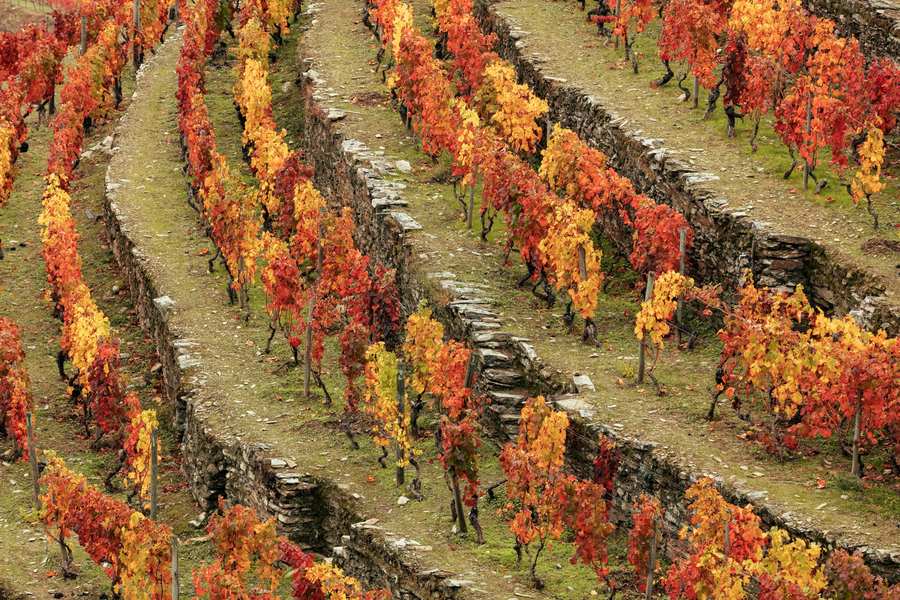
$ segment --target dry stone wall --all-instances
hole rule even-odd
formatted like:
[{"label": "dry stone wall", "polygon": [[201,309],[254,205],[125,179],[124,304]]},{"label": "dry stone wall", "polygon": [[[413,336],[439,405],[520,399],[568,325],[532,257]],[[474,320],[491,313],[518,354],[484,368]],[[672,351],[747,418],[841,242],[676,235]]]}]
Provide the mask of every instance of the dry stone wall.
[{"label": "dry stone wall", "polygon": [[[539,56],[527,52],[523,32],[513,27],[494,9],[490,0],[476,0],[476,12],[484,29],[498,35],[498,53],[516,67],[520,79],[549,103],[551,119],[575,131],[583,140],[607,154],[612,167],[633,181],[637,189],[657,200],[671,205],[685,216],[694,228],[694,245],[690,253],[691,274],[703,281],[723,282],[733,290],[745,269],[751,269],[758,284],[778,289],[791,289],[802,283],[812,302],[827,311],[845,314],[852,311],[869,329],[884,328],[891,336],[900,333],[900,307],[884,295],[884,285],[874,276],[828,253],[811,239],[781,234],[770,224],[753,218],[745,211],[730,207],[727,199],[713,193],[704,183],[717,178],[715,174],[694,171],[690,166],[672,156],[658,139],[647,138],[613,110],[582,90],[543,72]],[[603,222],[602,228],[620,247],[629,248],[630,233],[617,222]]]},{"label": "dry stone wall", "polygon": [[[142,240],[148,237],[143,223],[130,221],[129,212],[120,208],[119,201],[134,192],[114,161],[106,172],[104,220],[113,253],[123,275],[143,328],[152,339],[161,363],[165,398],[174,408],[175,427],[181,441],[183,469],[192,494],[207,514],[216,509],[219,497],[251,507],[261,516],[277,518],[279,531],[305,547],[326,554],[332,554],[336,562],[346,566],[365,583],[390,589],[395,600],[454,600],[472,597],[464,584],[452,574],[420,566],[415,552],[416,542],[382,529],[374,520],[363,521],[361,499],[330,480],[310,475],[290,457],[279,456],[271,446],[254,439],[252,433],[234,434],[214,418],[218,406],[226,402],[199,357],[216,349],[200,347],[189,325],[180,320],[176,304],[160,285],[163,266],[143,249]],[[113,138],[113,153],[134,150],[118,147],[119,128]],[[139,85],[134,104],[145,93]],[[118,128],[128,126],[126,114]],[[142,69],[154,68],[152,58]],[[166,44],[179,43],[174,35]]]},{"label": "dry stone wall", "polygon": [[[685,489],[705,474],[659,445],[622,434],[610,424],[599,421],[591,405],[577,395],[594,386],[585,376],[565,379],[539,357],[530,341],[504,331],[504,323],[492,307],[491,294],[500,291],[459,281],[454,273],[432,271],[418,258],[420,249],[427,249],[421,226],[405,211],[404,184],[391,180],[397,162],[352,137],[352,132],[343,126],[344,113],[335,104],[335,94],[313,58],[300,50],[304,68],[298,80],[306,114],[304,145],[307,160],[315,169],[316,184],[335,206],[350,207],[357,218],[357,243],[370,255],[398,271],[405,312],[414,311],[423,297],[428,299],[451,336],[469,342],[479,359],[479,388],[493,400],[485,422],[499,444],[516,437],[520,407],[528,396],[542,393],[554,399],[558,408],[566,410],[572,421],[567,461],[575,471],[585,476],[591,473],[598,433],[614,438],[624,453],[614,501],[619,515],[628,514],[630,505],[643,493],[657,494],[666,508],[665,520],[668,539],[675,539],[687,516],[683,500]],[[793,534],[825,545],[853,547],[847,541],[809,526],[803,517],[768,505],[765,493],[754,490],[746,480],[719,481],[721,490],[730,501],[740,504],[751,503],[767,525],[783,527]],[[710,211],[702,200],[696,206],[722,232],[730,228],[738,241],[727,252],[737,257],[754,250],[748,241],[755,225],[747,219],[733,220],[719,211]],[[790,251],[805,258],[812,254],[806,241],[767,236],[756,240],[756,260],[773,255],[785,260]],[[900,578],[900,553],[861,547],[868,563],[877,571],[893,579]],[[636,172],[644,173],[643,153],[652,150],[643,143],[623,135],[620,142],[631,147]],[[711,277],[719,277],[722,261],[705,261]],[[794,275],[772,274],[773,282],[799,280],[801,272]],[[581,113],[582,129],[589,128],[596,115]],[[686,203],[695,203],[690,187],[681,191]],[[646,181],[658,175],[650,168],[642,176]]]},{"label": "dry stone wall", "polygon": [[216,401],[205,387],[206,381],[191,350],[195,345],[188,332],[169,319],[170,300],[155,285],[152,269],[133,241],[139,237],[137,229],[128,224],[116,205],[115,174],[108,174],[105,221],[116,260],[125,277],[143,327],[152,337],[161,362],[166,399],[176,407],[176,426],[181,436],[183,468],[195,499],[207,512],[214,511],[219,497],[254,508],[261,516],[277,518],[280,531],[305,547],[324,553],[334,553],[334,561],[368,584],[391,589],[396,600],[450,600],[467,597],[464,585],[450,573],[419,567],[413,554],[404,551],[417,545],[413,541],[384,530],[373,521],[362,521],[359,501],[329,480],[315,477],[303,472],[294,460],[273,455],[269,445],[220,431],[209,425],[208,413],[216,410]]},{"label": "dry stone wall", "polygon": [[888,56],[900,61],[900,4],[895,0],[805,0],[804,3],[810,11],[819,16],[830,18],[836,22],[842,34],[855,36],[859,39],[864,52],[869,56]]}]

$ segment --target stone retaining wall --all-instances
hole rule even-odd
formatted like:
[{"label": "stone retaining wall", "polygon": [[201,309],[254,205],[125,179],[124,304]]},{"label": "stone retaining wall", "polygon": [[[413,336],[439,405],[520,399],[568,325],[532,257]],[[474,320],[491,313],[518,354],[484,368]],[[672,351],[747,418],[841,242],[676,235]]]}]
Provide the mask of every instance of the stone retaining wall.
[{"label": "stone retaining wall", "polygon": [[900,4],[895,0],[803,0],[809,10],[818,16],[830,18],[836,22],[841,33],[845,35],[853,35],[859,39],[863,50],[868,56],[888,56],[900,61]]},{"label": "stone retaining wall", "polygon": [[105,221],[116,260],[125,277],[143,327],[152,337],[162,365],[166,397],[176,408],[176,424],[181,435],[183,466],[193,495],[206,511],[214,510],[219,497],[254,508],[263,517],[276,517],[280,532],[307,548],[326,553],[333,551],[335,561],[348,567],[351,573],[367,583],[391,589],[396,600],[451,600],[465,597],[464,588],[451,574],[418,567],[414,554],[403,551],[416,543],[362,520],[358,501],[328,480],[317,478],[298,470],[294,460],[273,456],[270,446],[211,429],[207,424],[206,413],[215,410],[216,401],[210,397],[192,359],[190,334],[169,321],[166,313],[167,299],[156,286],[145,259],[134,245],[129,227],[118,210],[114,191],[107,185]]},{"label": "stone retaining wall", "polygon": [[208,417],[224,399],[215,396],[194,354],[197,344],[171,310],[174,303],[157,284],[152,261],[140,251],[141,223],[130,223],[117,204],[117,195],[129,192],[118,183],[122,179],[112,166],[107,170],[104,219],[113,253],[124,277],[143,329],[152,338],[161,363],[166,400],[174,406],[176,430],[181,438],[183,467],[192,494],[206,513],[215,510],[219,497],[251,507],[263,518],[277,518],[279,531],[307,548],[334,556],[336,563],[344,565],[364,582],[391,590],[396,600],[453,600],[471,597],[464,586],[449,573],[421,567],[413,550],[417,543],[382,529],[371,521],[362,521],[360,501],[331,481],[309,475],[291,459],[277,456],[269,445],[212,428]]},{"label": "stone retaining wall", "polygon": [[[543,74],[539,59],[524,50],[523,35],[494,10],[490,0],[476,0],[476,13],[485,30],[498,34],[498,53],[516,67],[520,79],[549,103],[551,119],[576,132],[584,141],[606,153],[613,168],[633,181],[637,189],[658,201],[670,204],[685,216],[694,228],[695,237],[689,258],[694,267],[690,272],[703,282],[722,282],[733,290],[745,269],[751,269],[758,284],[779,289],[791,289],[801,283],[812,302],[827,311],[845,314],[852,311],[872,330],[883,328],[891,335],[900,334],[900,307],[886,300],[883,284],[874,276],[827,254],[822,247],[810,239],[780,234],[767,223],[754,219],[745,212],[730,207],[727,199],[716,195],[703,185],[718,175],[693,171],[690,166],[672,157],[657,139],[646,138],[624,119],[595,98],[557,78]],[[603,223],[604,229],[623,246],[628,247],[630,234],[617,223]]]},{"label": "stone retaining wall", "polygon": [[[402,209],[408,204],[403,196],[404,184],[388,181],[395,162],[350,136],[343,130],[340,109],[331,105],[334,92],[320,74],[314,58],[305,57],[300,48],[305,71],[298,77],[306,116],[304,143],[305,158],[315,169],[316,184],[335,206],[350,206],[357,219],[357,240],[362,250],[399,272],[404,310],[413,311],[422,298],[428,298],[451,336],[469,342],[479,358],[479,388],[493,399],[485,421],[500,444],[516,435],[520,406],[529,395],[544,394],[554,398],[558,407],[567,411],[572,421],[567,459],[574,471],[586,476],[591,472],[598,433],[606,434],[618,443],[624,456],[618,477],[615,504],[620,515],[629,513],[631,503],[642,493],[656,494],[666,507],[665,526],[668,539],[674,539],[687,518],[683,492],[704,473],[653,443],[622,435],[617,429],[596,419],[592,407],[577,396],[579,391],[593,386],[588,378],[564,379],[540,359],[529,341],[505,332],[501,318],[492,309],[491,290],[458,281],[452,272],[432,272],[417,260],[419,246],[426,249],[420,225]],[[854,547],[852,543],[809,527],[797,516],[770,507],[763,492],[754,491],[746,481],[720,481],[720,489],[730,501],[740,504],[752,503],[766,525],[783,527],[794,535],[829,546]],[[900,553],[893,554],[872,548],[863,548],[869,566],[892,579],[900,578]],[[794,245],[794,240],[766,240],[775,249],[779,244]],[[752,228],[751,223],[743,221],[730,226]],[[718,216],[725,225],[729,219]]]}]

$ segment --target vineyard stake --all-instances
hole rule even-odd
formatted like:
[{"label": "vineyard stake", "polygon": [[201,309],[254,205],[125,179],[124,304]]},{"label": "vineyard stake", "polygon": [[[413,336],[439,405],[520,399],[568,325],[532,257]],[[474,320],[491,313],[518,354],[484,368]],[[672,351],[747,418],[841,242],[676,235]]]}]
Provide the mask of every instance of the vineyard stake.
[{"label": "vineyard stake", "polygon": [[475,362],[475,357],[474,353],[470,353],[469,360],[467,367],[465,382],[465,387],[471,389],[474,383],[476,371]]},{"label": "vineyard stake", "polygon": [[475,196],[475,189],[477,182],[477,168],[473,166],[472,173],[472,181],[469,192],[469,202],[467,214],[467,227],[470,231],[473,228]]},{"label": "vineyard stake", "polygon": [[171,596],[172,600],[178,600],[180,593],[179,579],[180,575],[179,571],[178,538],[173,534],[171,541]]},{"label": "vineyard stake", "polygon": [[[308,302],[307,313],[306,340],[304,374],[304,387],[305,399],[310,400],[311,359],[312,333],[312,316],[317,294],[318,282],[318,276]],[[319,230],[319,235],[316,242],[317,257],[316,262],[316,273],[320,278],[324,259],[324,252],[321,242],[323,231],[321,224]]]},{"label": "vineyard stake", "polygon": [[82,15],[81,20],[81,26],[80,33],[81,31],[80,44],[80,55],[84,55],[87,50],[87,41],[88,37],[87,24],[87,17]]},{"label": "vineyard stake", "polygon": [[693,89],[692,108],[696,109],[699,105],[699,79],[695,75],[693,82]]},{"label": "vineyard stake", "polygon": [[[398,421],[402,424],[404,412],[404,400],[405,392],[404,369],[402,362],[398,361],[397,374],[397,395]],[[403,451],[402,446],[398,443],[396,449],[396,453],[398,464],[396,467],[396,482],[397,486],[403,486],[405,479],[404,467],[399,464],[403,459]]]},{"label": "vineyard stake", "polygon": [[[639,357],[639,361],[637,379],[637,384],[643,384],[645,375],[646,365],[646,332],[640,344]],[[645,290],[645,302],[650,301],[652,294],[654,283],[653,273],[652,272],[647,275],[647,284]]]},{"label": "vineyard stake", "polygon": [[724,557],[727,559],[729,555],[730,549],[730,528],[731,516],[729,513],[729,517],[726,521],[724,527],[723,553]]},{"label": "vineyard stake", "polygon": [[646,583],[645,588],[645,600],[651,600],[653,591],[655,566],[657,549],[657,520],[654,518],[653,525],[653,536],[650,550]]},{"label": "vineyard stake", "polygon": [[155,427],[151,432],[150,477],[150,519],[155,520],[157,516],[158,502],[157,492],[158,476],[158,431]]},{"label": "vineyard stake", "polygon": [[[812,94],[810,93],[807,99],[806,112],[806,131],[808,137],[811,132],[812,128]],[[804,157],[804,169],[803,182],[804,190],[808,190],[808,184],[811,171],[811,167],[809,158]]]},{"label": "vineyard stake", "polygon": [[579,274],[582,281],[587,280],[588,276],[586,264],[586,253],[584,248],[580,243],[577,247],[577,253]]},{"label": "vineyard stake", "polygon": [[311,294],[307,304],[306,335],[304,370],[304,394],[306,399],[309,400],[310,396],[311,358],[312,330],[312,315],[315,295]]},{"label": "vineyard stake", "polygon": [[141,21],[140,0],[134,0],[133,5],[134,36],[132,41],[133,45],[133,59],[135,72],[140,67],[142,60],[140,48],[139,44],[137,42],[137,36],[141,29]]},{"label": "vineyard stake", "polygon": [[30,411],[26,416],[27,448],[29,456],[29,460],[33,489],[33,506],[38,512],[41,508],[39,493],[39,485],[38,468],[34,444],[32,414]]},{"label": "vineyard stake", "polygon": [[[679,228],[679,272],[683,277],[685,273],[686,234],[687,232],[685,228]],[[676,339],[676,346],[680,346],[681,342],[681,331],[683,324],[683,295],[679,295],[677,304],[676,315],[676,329],[675,333]]]},{"label": "vineyard stake", "polygon": [[[621,14],[621,0],[617,0],[615,10],[615,15],[617,21]],[[615,45],[614,47],[617,51],[619,48],[619,36],[615,36]]]},{"label": "vineyard stake", "polygon": [[859,457],[859,449],[860,427],[862,403],[858,397],[857,399],[854,420],[852,454],[851,473],[853,475],[859,477],[861,476],[861,467]]}]

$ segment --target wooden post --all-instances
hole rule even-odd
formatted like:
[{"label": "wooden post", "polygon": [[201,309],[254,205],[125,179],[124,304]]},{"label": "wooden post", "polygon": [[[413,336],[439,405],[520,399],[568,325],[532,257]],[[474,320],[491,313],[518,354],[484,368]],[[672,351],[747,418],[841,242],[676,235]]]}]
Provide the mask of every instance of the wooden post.
[{"label": "wooden post", "polygon": [[467,215],[467,227],[470,231],[473,226],[474,218],[475,194],[475,189],[477,182],[477,169],[473,164],[472,173],[472,181],[469,192],[469,199]]},{"label": "wooden post", "polygon": [[[646,355],[647,337],[645,332],[644,339],[641,340],[639,354],[639,361],[637,377],[637,384],[643,384],[644,382],[646,367]],[[650,272],[647,277],[647,284],[645,290],[645,301],[651,301],[654,282],[653,272]]]},{"label": "wooden post", "polygon": [[179,580],[180,576],[179,569],[179,561],[178,548],[179,544],[178,539],[174,534],[171,540],[171,596],[172,600],[178,600],[180,593],[180,589]]},{"label": "wooden post", "polygon": [[[615,16],[617,21],[621,13],[621,0],[617,0],[615,10]],[[615,38],[615,49],[618,50],[619,48],[619,38],[617,35]],[[615,24],[613,27],[615,28]]]},{"label": "wooden post", "polygon": [[[398,361],[397,376],[397,397],[398,419],[402,424],[404,413],[405,387],[404,373],[404,369],[402,361]],[[404,467],[396,465],[396,483],[398,487],[404,485],[405,479]],[[403,450],[399,444],[396,445],[396,455],[398,462],[404,459]]]},{"label": "wooden post", "polygon": [[41,509],[39,483],[38,468],[34,442],[32,412],[27,412],[26,417],[27,449],[29,456],[29,461],[33,490],[33,507],[38,511]]},{"label": "wooden post", "polygon": [[651,542],[646,583],[645,588],[645,600],[651,600],[653,594],[653,590],[657,547],[657,520],[654,518],[653,525],[653,537]]},{"label": "wooden post", "polygon": [[150,478],[150,518],[154,520],[157,518],[158,504],[158,496],[157,492],[158,480],[158,431],[155,427],[151,432]]},{"label": "wooden post", "polygon": [[724,528],[723,551],[724,558],[728,558],[730,550],[730,528],[731,514],[725,522]]},{"label": "wooden post", "polygon": [[861,466],[859,458],[859,446],[861,419],[862,405],[859,397],[857,400],[854,420],[852,454],[851,472],[854,476],[861,477]]},{"label": "wooden post", "polygon": [[695,75],[693,82],[693,87],[692,106],[695,110],[699,105],[699,80]]},{"label": "wooden post", "polygon": [[[686,257],[686,238],[687,230],[684,228],[679,228],[679,272],[683,277],[685,273]],[[681,332],[683,325],[683,295],[679,295],[677,303],[676,316],[676,346],[680,346],[681,342]]]},{"label": "wooden post", "polygon": [[87,50],[88,35],[87,20],[87,16],[81,16],[81,27],[80,31],[81,35],[80,40],[80,55],[84,55]]},{"label": "wooden post", "polygon": [[475,365],[475,355],[473,351],[470,355],[469,361],[467,367],[466,377],[465,382],[465,386],[470,389],[473,387],[474,383],[476,370]]},{"label": "wooden post", "polygon": [[[811,133],[812,123],[812,94],[810,93],[807,99],[806,114],[806,132],[808,136]],[[811,165],[808,158],[804,158],[804,169],[803,182],[804,190],[808,190],[809,184],[809,179],[811,171]]]},{"label": "wooden post", "polygon": [[582,245],[578,245],[577,249],[578,259],[578,264],[579,274],[582,281],[587,280],[588,276],[586,264],[586,253],[584,248]]},{"label": "wooden post", "polygon": [[51,91],[49,99],[49,115],[52,116],[56,114],[56,95],[55,82],[51,86]]},{"label": "wooden post", "polygon": [[[317,281],[309,299],[307,308],[306,331],[305,363],[304,368],[304,392],[306,400],[310,399],[311,358],[313,313],[314,305],[316,301],[318,281]],[[324,257],[321,242],[323,231],[320,225],[319,235],[317,242],[317,277],[321,276],[321,271]]]},{"label": "wooden post", "polygon": [[465,511],[459,484],[459,478],[455,471],[454,471],[451,477],[454,497],[454,503],[456,506],[456,510],[458,529],[458,533],[462,535],[467,535],[467,527]]},{"label": "wooden post", "polygon": [[140,67],[142,60],[141,52],[139,44],[137,42],[137,37],[141,29],[141,13],[140,0],[134,0],[133,5],[133,17],[134,27],[133,48],[133,60],[135,72]]},{"label": "wooden post", "polygon": [[312,318],[313,308],[315,301],[315,292],[310,294],[307,307],[305,345],[304,378],[304,396],[308,401],[310,398],[311,359],[312,331]]}]

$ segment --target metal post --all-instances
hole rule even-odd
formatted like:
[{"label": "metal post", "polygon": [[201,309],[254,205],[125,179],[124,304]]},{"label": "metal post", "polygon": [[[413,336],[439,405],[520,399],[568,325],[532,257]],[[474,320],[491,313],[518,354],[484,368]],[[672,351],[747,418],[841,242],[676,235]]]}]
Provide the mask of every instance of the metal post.
[{"label": "metal post", "polygon": [[178,538],[173,534],[171,541],[171,596],[172,600],[178,600],[180,593],[180,582],[178,546],[179,546]]},{"label": "metal post", "polygon": [[[812,94],[810,93],[807,99],[806,116],[806,132],[808,136],[811,133],[812,129]],[[804,190],[808,190],[809,184],[809,179],[811,172],[811,166],[809,158],[804,158],[804,169],[803,182]]]},{"label": "metal post", "polygon": [[80,55],[84,55],[87,50],[88,37],[87,18],[86,16],[81,16],[81,24],[80,51]]},{"label": "metal post", "polygon": [[140,46],[137,41],[137,37],[141,30],[141,11],[140,0],[134,0],[133,5],[133,18],[134,26],[133,49],[133,60],[135,72],[140,66],[142,61],[141,50]]},{"label": "metal post", "polygon": [[858,397],[854,419],[852,455],[851,472],[852,475],[859,477],[861,476],[861,467],[859,457],[859,449],[860,427],[862,403]]},{"label": "metal post", "polygon": [[39,483],[38,468],[35,450],[33,430],[32,412],[27,412],[26,417],[27,449],[29,456],[29,460],[33,489],[33,507],[38,511],[41,509]]},{"label": "metal post", "polygon": [[[684,228],[679,228],[679,272],[683,277],[685,273],[686,257],[686,238],[687,230]],[[681,342],[681,332],[683,325],[683,296],[679,295],[677,303],[676,316],[676,346],[680,346]]]},{"label": "metal post", "polygon": [[473,164],[472,173],[472,181],[469,192],[469,201],[467,215],[467,228],[471,230],[473,225],[474,217],[475,193],[475,189],[477,182],[477,169]]},{"label": "metal post", "polygon": [[311,359],[312,331],[312,318],[313,308],[315,301],[315,291],[310,294],[307,307],[306,323],[304,377],[304,395],[307,401],[310,397]]},{"label": "metal post", "polygon": [[[398,419],[402,424],[404,416],[405,384],[404,375],[404,367],[402,361],[398,361],[397,374],[397,397]],[[405,479],[405,475],[404,468],[398,464],[396,468],[396,484],[400,486],[404,485]],[[398,443],[396,446],[396,455],[398,462],[404,459],[402,447]]]},{"label": "metal post", "polygon": [[[306,346],[305,351],[304,386],[305,399],[310,399],[311,358],[312,335],[313,311],[317,296],[317,281],[315,286],[311,293],[307,308]],[[316,243],[317,257],[316,269],[317,277],[321,277],[321,272],[324,259],[324,250],[321,244],[321,240],[323,235],[323,229],[320,225],[319,231],[319,235]]]},{"label": "metal post", "polygon": [[[621,14],[621,0],[617,0],[616,4],[615,13],[616,21]],[[619,38],[617,35],[615,38],[615,49],[618,50],[619,46]],[[615,24],[614,27],[615,29]]]},{"label": "metal post", "polygon": [[154,520],[157,518],[158,504],[157,488],[158,482],[158,431],[154,428],[151,432],[150,478],[150,518]]},{"label": "metal post", "polygon": [[[646,356],[647,336],[645,332],[643,339],[641,340],[639,354],[639,361],[637,379],[637,384],[643,384],[644,382],[646,367]],[[647,284],[645,290],[645,296],[644,301],[651,301],[654,282],[653,272],[647,274]]]}]

